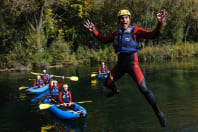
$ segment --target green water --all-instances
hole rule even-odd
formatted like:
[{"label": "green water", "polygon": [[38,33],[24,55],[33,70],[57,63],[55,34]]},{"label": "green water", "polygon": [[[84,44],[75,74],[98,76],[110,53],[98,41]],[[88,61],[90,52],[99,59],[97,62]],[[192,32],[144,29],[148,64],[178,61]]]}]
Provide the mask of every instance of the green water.
[{"label": "green water", "polygon": [[[65,79],[65,83],[69,84],[69,87],[72,93],[73,101],[79,101],[92,100],[92,103],[81,104],[88,112],[86,118],[82,118],[71,120],[59,120],[47,110],[40,111],[38,107],[40,102],[30,102],[36,96],[32,95],[27,95],[22,91],[17,90],[21,86],[31,86],[34,82],[27,80],[35,78],[29,71],[21,72],[0,72],[0,131],[3,132],[35,132],[44,131],[51,132],[55,131],[90,132],[160,132],[194,132],[198,131],[198,61],[197,57],[192,59],[187,59],[172,61],[149,63],[139,63],[146,79],[148,88],[152,90],[162,111],[165,113],[168,123],[166,128],[161,128],[150,106],[138,90],[133,80],[126,74],[116,83],[122,94],[111,98],[107,98],[103,96],[103,82],[89,76],[92,71],[97,71],[99,65],[83,65],[53,69],[47,70],[51,74],[69,76],[79,76],[79,81],[75,82]],[[110,70],[116,64],[108,64]],[[38,69],[33,72],[39,72],[42,71]],[[60,82],[62,80],[56,79]]]}]

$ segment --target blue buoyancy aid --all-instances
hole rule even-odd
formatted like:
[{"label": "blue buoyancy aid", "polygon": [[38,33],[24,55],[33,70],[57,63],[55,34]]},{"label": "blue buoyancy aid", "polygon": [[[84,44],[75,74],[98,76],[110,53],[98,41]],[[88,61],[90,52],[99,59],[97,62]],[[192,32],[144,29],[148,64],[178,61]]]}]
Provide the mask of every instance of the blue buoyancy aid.
[{"label": "blue buoyancy aid", "polygon": [[36,86],[41,86],[42,84],[42,80],[40,79],[41,80],[36,80]]},{"label": "blue buoyancy aid", "polygon": [[70,102],[69,92],[67,91],[68,92],[63,91],[62,94],[62,100],[65,102]]},{"label": "blue buoyancy aid", "polygon": [[59,91],[57,86],[53,86],[52,90],[51,91],[51,95],[54,96],[59,95]]},{"label": "blue buoyancy aid", "polygon": [[133,27],[130,27],[122,31],[122,30],[120,27],[117,31],[114,41],[114,47],[115,51],[117,54],[124,53],[133,53],[139,51],[139,47],[137,42],[135,40],[134,42],[133,35],[133,30],[135,27],[136,26],[131,26]]},{"label": "blue buoyancy aid", "polygon": [[101,73],[106,73],[105,67],[103,68],[102,69]]},{"label": "blue buoyancy aid", "polygon": [[43,80],[44,76],[47,78],[48,81],[50,78],[49,74],[45,73],[46,74],[42,74],[41,77]]}]

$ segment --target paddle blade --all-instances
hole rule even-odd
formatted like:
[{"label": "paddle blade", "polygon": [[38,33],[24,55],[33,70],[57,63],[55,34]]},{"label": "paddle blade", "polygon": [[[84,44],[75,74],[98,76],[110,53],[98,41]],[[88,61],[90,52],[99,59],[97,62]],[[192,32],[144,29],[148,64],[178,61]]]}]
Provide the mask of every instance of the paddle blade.
[{"label": "paddle blade", "polygon": [[24,86],[20,86],[22,87],[19,87],[19,90],[27,89],[29,87]]},{"label": "paddle blade", "polygon": [[88,100],[90,101],[86,101],[76,102],[79,103],[90,103],[94,101]]},{"label": "paddle blade", "polygon": [[91,74],[97,74],[99,72],[91,72]]},{"label": "paddle blade", "polygon": [[91,77],[93,77],[97,76],[97,74],[91,74]]},{"label": "paddle blade", "polygon": [[31,74],[39,76],[42,74],[40,73],[30,72]]},{"label": "paddle blade", "polygon": [[51,105],[49,104],[40,104],[39,107],[40,110],[48,109]]},{"label": "paddle blade", "polygon": [[78,77],[77,76],[73,76],[68,78],[73,81],[78,81]]},{"label": "paddle blade", "polygon": [[30,80],[36,80],[34,79],[27,79]]}]

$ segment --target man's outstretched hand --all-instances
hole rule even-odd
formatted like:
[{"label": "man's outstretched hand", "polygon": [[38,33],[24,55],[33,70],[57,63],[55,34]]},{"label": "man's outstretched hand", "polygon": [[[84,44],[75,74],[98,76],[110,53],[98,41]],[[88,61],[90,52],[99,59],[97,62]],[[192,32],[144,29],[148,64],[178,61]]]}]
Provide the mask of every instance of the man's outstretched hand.
[{"label": "man's outstretched hand", "polygon": [[161,10],[161,12],[157,14],[157,19],[159,23],[163,23],[165,20],[166,13],[165,9],[163,10]]},{"label": "man's outstretched hand", "polygon": [[88,20],[87,20],[84,25],[84,27],[85,27],[91,32],[95,29],[95,25],[91,22]]}]

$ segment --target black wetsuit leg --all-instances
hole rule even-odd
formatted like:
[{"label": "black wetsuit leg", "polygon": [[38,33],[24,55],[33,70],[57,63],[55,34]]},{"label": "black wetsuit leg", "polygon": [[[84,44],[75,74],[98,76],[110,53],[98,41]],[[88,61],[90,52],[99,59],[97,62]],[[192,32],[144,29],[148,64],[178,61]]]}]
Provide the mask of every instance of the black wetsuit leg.
[{"label": "black wetsuit leg", "polygon": [[116,81],[125,73],[127,73],[135,80],[138,87],[140,91],[141,92],[152,107],[160,122],[161,126],[165,126],[166,125],[166,121],[165,117],[162,112],[161,112],[157,103],[155,97],[152,92],[152,91],[147,88],[145,79],[143,74],[139,66],[138,58],[137,57],[137,53],[133,54],[120,54],[118,57],[118,62],[114,69],[112,70],[105,83],[105,86],[113,91],[111,94],[108,94],[111,96],[117,93],[117,89],[114,83]]}]

